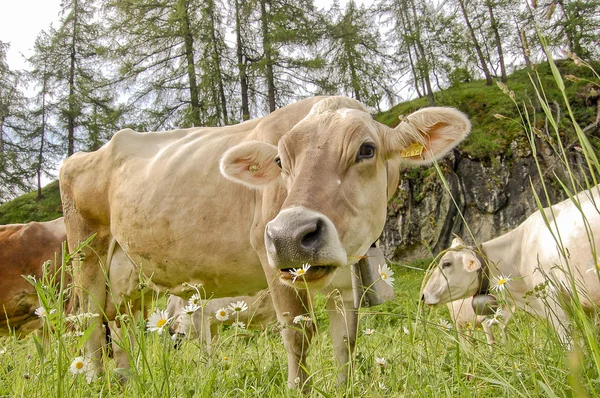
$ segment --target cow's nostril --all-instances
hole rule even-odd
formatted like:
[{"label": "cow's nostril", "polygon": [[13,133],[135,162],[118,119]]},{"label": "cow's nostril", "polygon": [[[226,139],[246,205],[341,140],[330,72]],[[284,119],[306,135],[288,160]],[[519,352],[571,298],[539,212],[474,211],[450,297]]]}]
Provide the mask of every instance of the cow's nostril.
[{"label": "cow's nostril", "polygon": [[303,248],[308,249],[312,249],[316,248],[320,245],[322,237],[322,233],[324,228],[324,223],[321,219],[317,219],[314,225],[304,231],[304,234],[301,239],[301,244]]}]

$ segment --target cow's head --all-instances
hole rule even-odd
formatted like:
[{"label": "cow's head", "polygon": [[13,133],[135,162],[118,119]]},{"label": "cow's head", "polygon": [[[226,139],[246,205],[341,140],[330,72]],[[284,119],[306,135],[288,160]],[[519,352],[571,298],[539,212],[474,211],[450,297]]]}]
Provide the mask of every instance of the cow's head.
[{"label": "cow's head", "polygon": [[277,146],[257,141],[245,142],[229,149],[221,158],[221,172],[229,179],[257,189],[285,188],[287,192],[278,215],[265,226],[264,238],[270,265],[281,271],[281,279],[289,283],[294,279],[291,271],[307,264],[311,265],[303,280],[317,288],[329,284],[335,269],[354,263],[380,235],[386,219],[387,187],[386,161],[402,157],[403,163],[415,165],[427,164],[444,155],[465,138],[470,129],[470,122],[461,112],[450,108],[429,108],[418,111],[405,118],[396,128],[390,128],[374,120],[363,104],[345,97],[329,97],[315,104],[307,116],[281,137]]},{"label": "cow's head", "polygon": [[477,293],[480,285],[480,272],[482,265],[480,261],[471,248],[467,247],[460,238],[455,238],[450,248],[441,258],[436,268],[429,274],[429,278],[423,290],[423,299],[424,303],[429,305],[442,304],[472,296]]}]

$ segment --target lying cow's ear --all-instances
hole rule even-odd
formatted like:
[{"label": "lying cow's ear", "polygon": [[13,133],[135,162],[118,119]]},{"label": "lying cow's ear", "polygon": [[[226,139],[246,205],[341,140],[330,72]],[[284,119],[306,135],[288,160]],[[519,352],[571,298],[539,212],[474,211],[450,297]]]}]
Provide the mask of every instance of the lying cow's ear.
[{"label": "lying cow's ear", "polygon": [[395,129],[386,128],[383,139],[388,158],[399,157],[406,163],[417,165],[430,163],[446,154],[466,137],[470,131],[471,127],[469,119],[461,112],[453,108],[441,107],[429,107],[417,111],[406,117],[402,117],[399,125]]},{"label": "lying cow's ear", "polygon": [[460,237],[455,237],[452,242],[451,244],[451,248],[453,249],[458,247],[465,246],[464,242],[463,241]]},{"label": "lying cow's ear", "polygon": [[473,254],[469,253],[464,256],[463,257],[463,263],[464,269],[468,271],[469,272],[473,272],[481,268],[481,263]]},{"label": "lying cow's ear", "polygon": [[275,159],[277,155],[277,148],[270,144],[258,141],[248,141],[237,145],[227,150],[223,155],[220,162],[220,169],[223,176],[235,182],[240,183],[251,188],[257,188],[269,184],[280,176],[281,169],[275,164]]}]

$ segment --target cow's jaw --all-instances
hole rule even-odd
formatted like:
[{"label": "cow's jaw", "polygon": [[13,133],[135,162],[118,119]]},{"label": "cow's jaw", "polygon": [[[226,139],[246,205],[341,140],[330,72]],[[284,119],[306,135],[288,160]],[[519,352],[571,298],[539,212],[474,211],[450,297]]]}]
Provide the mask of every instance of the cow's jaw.
[{"label": "cow's jaw", "polygon": [[335,226],[328,217],[320,213],[301,207],[293,207],[280,212],[277,217],[268,223],[265,229],[265,243],[270,264],[274,268],[280,270],[280,281],[300,289],[305,288],[321,288],[327,286],[331,281],[335,272],[339,267],[347,265],[347,254],[341,243]]}]

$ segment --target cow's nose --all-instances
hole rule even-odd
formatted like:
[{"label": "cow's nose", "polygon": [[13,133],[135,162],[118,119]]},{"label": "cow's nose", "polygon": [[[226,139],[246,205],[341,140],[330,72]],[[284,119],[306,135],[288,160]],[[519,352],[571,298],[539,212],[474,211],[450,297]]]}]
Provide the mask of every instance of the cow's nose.
[{"label": "cow's nose", "polygon": [[283,222],[279,219],[268,224],[265,231],[267,248],[272,254],[276,255],[280,264],[283,268],[294,266],[298,266],[305,262],[309,262],[318,256],[319,252],[326,243],[327,230],[328,228],[326,221],[320,216],[310,216],[312,217],[288,219]]}]

